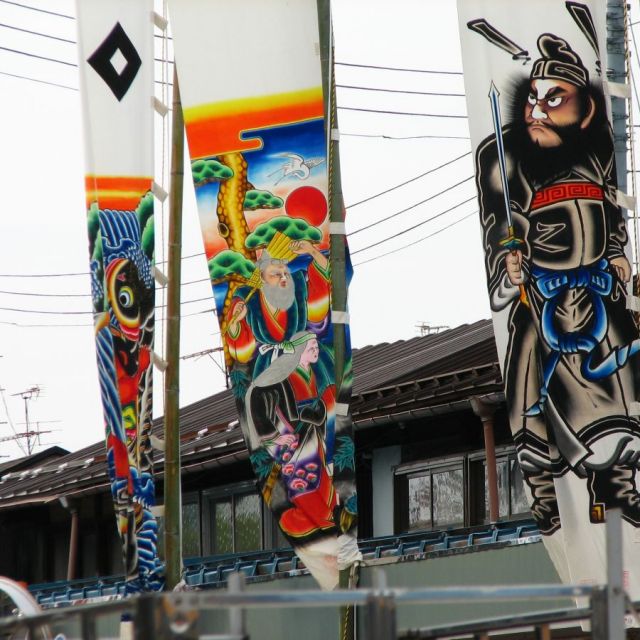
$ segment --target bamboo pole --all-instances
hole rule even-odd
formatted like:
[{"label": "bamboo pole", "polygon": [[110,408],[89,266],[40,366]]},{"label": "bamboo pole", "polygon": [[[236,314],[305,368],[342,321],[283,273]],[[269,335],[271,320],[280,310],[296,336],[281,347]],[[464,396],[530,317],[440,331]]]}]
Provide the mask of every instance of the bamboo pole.
[{"label": "bamboo pole", "polygon": [[165,375],[164,404],[165,448],[164,482],[166,585],[167,589],[172,589],[180,581],[182,568],[181,521],[181,487],[180,464],[179,409],[180,307],[183,182],[184,174],[184,124],[176,69],[174,64],[172,138],[169,224],[168,277],[166,343],[166,359],[168,364]]},{"label": "bamboo pole", "polygon": [[[325,104],[325,131],[327,143],[328,191],[329,218],[333,228],[330,237],[331,295],[331,312],[346,313],[347,305],[346,264],[346,251],[344,230],[339,227],[344,225],[344,210],[340,169],[339,146],[337,136],[333,134],[338,130],[333,61],[333,41],[330,0],[317,0],[318,19],[323,93]],[[334,341],[334,361],[336,392],[336,402],[341,403],[348,402],[346,395],[350,389],[343,389],[343,384],[346,348],[346,325],[332,318]],[[340,640],[353,640],[355,636],[355,605],[346,605],[340,608],[340,623],[339,636]],[[340,571],[339,588],[353,588],[357,585],[358,573],[356,567],[349,567]]]}]

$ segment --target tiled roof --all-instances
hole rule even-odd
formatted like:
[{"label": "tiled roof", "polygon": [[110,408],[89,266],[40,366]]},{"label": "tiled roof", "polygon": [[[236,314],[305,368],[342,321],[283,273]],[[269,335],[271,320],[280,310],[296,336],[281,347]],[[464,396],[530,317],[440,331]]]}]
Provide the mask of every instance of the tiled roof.
[{"label": "tiled roof", "polygon": [[[415,416],[444,407],[456,408],[473,396],[501,392],[502,386],[491,322],[484,320],[437,334],[407,340],[368,346],[353,351],[354,386],[352,416],[356,426],[401,416]],[[23,465],[18,461],[0,467],[0,510],[26,504],[50,502],[63,495],[74,496],[106,490],[108,486],[104,443],[100,442],[73,453],[40,463]],[[230,391],[226,390],[180,409],[181,458],[183,473],[224,465],[247,458],[247,452],[238,423],[234,399]],[[163,470],[163,456],[159,451],[156,456],[156,475],[161,478]],[[164,429],[161,418],[154,422],[154,431],[159,437]]]}]

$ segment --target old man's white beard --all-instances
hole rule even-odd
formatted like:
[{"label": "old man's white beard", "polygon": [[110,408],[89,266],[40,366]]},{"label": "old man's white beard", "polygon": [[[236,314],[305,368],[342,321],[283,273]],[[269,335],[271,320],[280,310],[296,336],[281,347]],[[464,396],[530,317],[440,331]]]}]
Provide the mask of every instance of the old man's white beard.
[{"label": "old man's white beard", "polygon": [[287,280],[287,286],[283,288],[278,285],[271,285],[263,282],[262,291],[268,303],[278,309],[286,310],[291,307],[295,299],[295,287],[292,280]]}]

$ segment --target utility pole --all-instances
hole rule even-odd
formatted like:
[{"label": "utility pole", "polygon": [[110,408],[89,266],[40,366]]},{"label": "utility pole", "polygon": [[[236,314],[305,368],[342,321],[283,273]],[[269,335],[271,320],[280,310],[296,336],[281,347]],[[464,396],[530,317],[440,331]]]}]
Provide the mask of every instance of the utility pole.
[{"label": "utility pole", "polygon": [[184,174],[184,123],[176,68],[174,64],[173,87],[173,103],[170,201],[169,220],[168,283],[167,308],[166,349],[167,366],[165,380],[164,420],[165,430],[165,455],[164,472],[166,586],[171,591],[180,580],[182,567],[181,522],[181,479],[180,456],[179,415],[180,312],[181,262],[183,182]]},{"label": "utility pole", "polygon": [[[340,404],[348,403],[351,389],[343,386],[346,349],[346,325],[348,321],[347,307],[345,214],[340,171],[339,139],[334,71],[334,51],[330,0],[317,0],[318,23],[322,82],[324,105],[328,182],[328,197],[330,228],[331,302],[331,319],[333,326],[334,367],[336,394],[336,402]],[[355,636],[355,608],[352,604],[341,607],[339,636],[340,640],[353,640]],[[358,580],[358,567],[357,563],[339,571],[339,588],[356,588]],[[342,419],[336,414],[336,420]]]}]

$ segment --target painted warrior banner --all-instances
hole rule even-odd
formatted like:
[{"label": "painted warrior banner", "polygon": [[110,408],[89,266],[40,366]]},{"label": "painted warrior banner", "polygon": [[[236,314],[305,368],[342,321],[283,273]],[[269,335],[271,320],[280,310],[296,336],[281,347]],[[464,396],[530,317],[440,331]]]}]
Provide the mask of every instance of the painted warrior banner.
[{"label": "painted warrior banner", "polygon": [[[327,153],[316,2],[312,0],[250,0],[243,2],[180,0],[169,4],[178,74],[200,220],[228,370],[252,464],[263,497],[287,539],[324,589],[336,587],[339,567],[348,567],[358,556],[355,531],[356,511],[353,443],[350,418],[335,410],[345,406],[336,402],[333,337],[330,310],[330,286]],[[346,365],[349,385],[350,355]]]},{"label": "painted warrior banner", "polygon": [[98,367],[106,432],[107,460],[118,527],[122,543],[128,593],[163,588],[162,568],[157,555],[157,525],[150,509],[155,503],[150,437],[152,414],[152,372],[151,355],[153,347],[155,293],[152,272],[154,249],[154,204],[151,190],[154,169],[153,148],[153,32],[151,0],[79,0],[77,4],[80,79],[86,142],[86,194],[92,291]]},{"label": "painted warrior banner", "polygon": [[605,522],[608,509],[620,508],[624,522],[625,584],[632,598],[640,598],[640,573],[634,561],[640,536],[640,495],[636,478],[640,451],[640,422],[628,409],[638,397],[638,330],[626,303],[631,275],[629,240],[623,212],[617,204],[616,173],[606,83],[605,3],[583,3],[548,0],[518,4],[516,20],[511,1],[459,0],[458,4],[471,138],[474,149],[487,281],[508,404],[510,422],[532,510],[562,580],[574,583],[605,582]]}]

